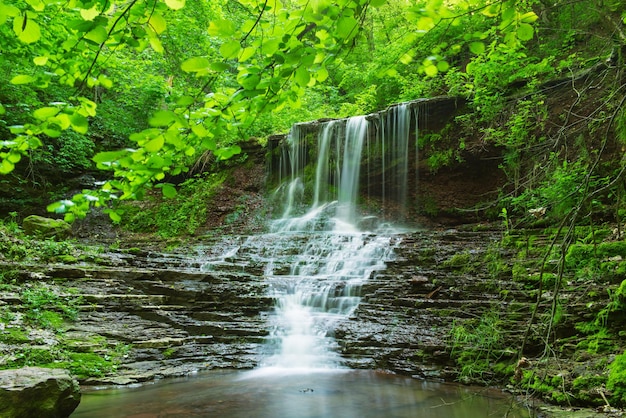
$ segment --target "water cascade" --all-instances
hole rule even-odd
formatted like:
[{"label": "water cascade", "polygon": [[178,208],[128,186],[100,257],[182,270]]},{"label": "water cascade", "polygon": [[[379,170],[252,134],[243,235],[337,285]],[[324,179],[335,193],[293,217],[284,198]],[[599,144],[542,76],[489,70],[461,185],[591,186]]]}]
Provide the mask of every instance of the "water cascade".
[{"label": "water cascade", "polygon": [[[406,203],[410,118],[411,112],[408,105],[401,105],[388,110],[379,117],[362,116],[324,122],[314,137],[299,125],[295,125],[287,137],[286,153],[281,157],[281,170],[285,176],[279,189],[284,205],[281,217],[273,222],[270,237],[262,238],[272,242],[273,253],[264,273],[276,301],[276,308],[270,317],[273,329],[262,370],[330,370],[342,367],[337,345],[332,336],[334,324],[349,317],[358,305],[361,285],[374,273],[385,268],[385,262],[393,256],[393,247],[399,240],[389,227],[384,228],[373,216],[363,213],[358,204],[363,179],[372,175],[368,170],[362,174],[364,160],[374,161],[370,156],[378,154],[378,166],[390,169],[384,182],[391,184],[385,194],[402,204]],[[311,156],[313,148],[317,151],[315,162]]]}]

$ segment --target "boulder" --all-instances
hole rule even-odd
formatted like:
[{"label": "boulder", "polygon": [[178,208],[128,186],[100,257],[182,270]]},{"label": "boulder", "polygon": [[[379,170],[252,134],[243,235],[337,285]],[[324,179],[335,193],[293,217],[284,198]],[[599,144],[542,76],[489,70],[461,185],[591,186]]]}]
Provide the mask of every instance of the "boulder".
[{"label": "boulder", "polygon": [[0,370],[0,416],[6,418],[64,418],[69,417],[79,404],[81,395],[78,382],[70,376],[68,371],[61,369],[52,369],[33,367],[25,367],[20,369]]},{"label": "boulder", "polygon": [[24,232],[28,235],[36,236],[46,238],[56,237],[61,239],[69,237],[71,233],[71,225],[63,220],[48,218],[36,215],[30,215],[23,220],[23,225]]}]

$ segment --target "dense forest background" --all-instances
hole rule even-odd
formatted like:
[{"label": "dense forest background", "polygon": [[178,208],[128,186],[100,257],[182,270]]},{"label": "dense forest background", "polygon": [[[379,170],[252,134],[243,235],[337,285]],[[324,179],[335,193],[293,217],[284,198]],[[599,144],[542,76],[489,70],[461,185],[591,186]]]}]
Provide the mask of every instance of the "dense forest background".
[{"label": "dense forest background", "polygon": [[[466,100],[470,111],[459,117],[447,132],[422,138],[420,144],[433,171],[462,161],[470,153],[483,148],[498,148],[508,181],[495,215],[525,215],[528,210],[546,208],[554,220],[581,204],[581,196],[589,196],[584,207],[618,218],[623,191],[621,150],[626,122],[623,109],[624,9],[620,1],[382,1],[251,1],[188,2],[183,0],[151,1],[70,1],[31,0],[1,3],[0,159],[2,215],[47,208],[71,220],[84,216],[90,206],[104,206],[114,222],[120,221],[124,210],[110,200],[141,198],[146,188],[159,187],[166,198],[175,198],[179,184],[209,163],[243,155],[239,144],[255,137],[263,144],[269,135],[287,131],[293,122],[365,114],[402,101],[449,94]],[[81,190],[87,172],[102,182],[99,190]]]}]

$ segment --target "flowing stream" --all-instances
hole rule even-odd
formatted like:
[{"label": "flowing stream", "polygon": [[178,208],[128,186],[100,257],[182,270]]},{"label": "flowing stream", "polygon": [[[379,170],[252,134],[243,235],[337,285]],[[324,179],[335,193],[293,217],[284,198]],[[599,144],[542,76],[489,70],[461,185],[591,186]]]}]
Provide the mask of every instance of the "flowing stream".
[{"label": "flowing stream", "polygon": [[244,372],[211,372],[184,379],[174,379],[133,388],[119,388],[87,392],[73,417],[359,417],[474,417],[495,416],[526,417],[528,412],[514,408],[510,399],[486,390],[481,396],[475,389],[423,381],[372,371],[354,371],[343,366],[339,346],[333,337],[334,324],[350,319],[360,300],[360,287],[374,274],[385,269],[385,263],[393,258],[394,247],[401,244],[400,231],[375,216],[362,212],[358,204],[361,184],[370,173],[361,173],[363,152],[380,151],[381,160],[370,164],[385,168],[387,189],[381,194],[405,205],[407,198],[407,169],[411,109],[402,105],[387,112],[377,126],[378,135],[372,136],[372,121],[363,116],[327,122],[319,129],[314,170],[305,169],[311,162],[309,143],[297,124],[289,135],[289,147],[281,164],[284,177],[278,192],[283,205],[280,218],[272,222],[267,233],[247,238],[244,245],[226,248],[224,257],[207,264],[206,268],[215,268],[229,256],[254,257],[265,265],[264,278],[276,303],[275,309],[267,315],[271,330],[257,369]]}]

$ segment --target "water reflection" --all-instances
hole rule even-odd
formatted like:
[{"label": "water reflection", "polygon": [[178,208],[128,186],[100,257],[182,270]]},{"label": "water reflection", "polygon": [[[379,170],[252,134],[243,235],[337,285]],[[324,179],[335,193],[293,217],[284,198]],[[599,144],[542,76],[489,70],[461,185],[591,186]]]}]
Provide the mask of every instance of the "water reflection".
[{"label": "water reflection", "polygon": [[512,399],[494,391],[428,382],[371,371],[326,370],[322,372],[305,374],[289,373],[278,373],[212,372],[185,379],[170,379],[134,388],[120,388],[90,391],[84,394],[81,403],[71,418],[110,418],[114,417],[139,418],[209,417],[232,418],[244,417],[267,418],[377,418],[381,417],[400,418],[470,418],[498,417],[519,418],[531,416],[527,411],[514,405]]}]

